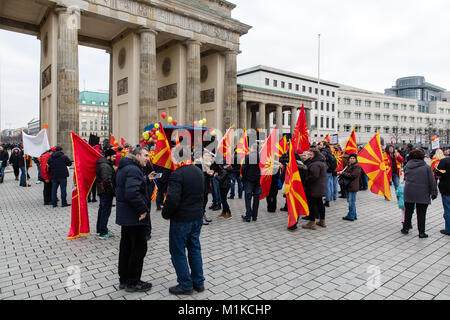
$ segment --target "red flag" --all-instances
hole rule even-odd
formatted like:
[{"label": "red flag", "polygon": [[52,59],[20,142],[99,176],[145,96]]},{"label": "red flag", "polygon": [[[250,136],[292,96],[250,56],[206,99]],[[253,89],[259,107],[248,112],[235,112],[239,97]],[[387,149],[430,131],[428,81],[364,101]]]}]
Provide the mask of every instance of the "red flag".
[{"label": "red flag", "polygon": [[113,147],[112,149],[116,151],[118,150],[119,144],[119,143],[115,137],[111,134],[110,146],[111,144]]},{"label": "red flag", "polygon": [[234,124],[227,132],[218,146],[218,152],[222,154],[226,161],[226,164],[232,164],[232,156],[233,152],[232,139],[232,131],[234,128]]},{"label": "red flag", "polygon": [[125,139],[121,138],[121,144],[123,147],[126,143]]},{"label": "red flag", "polygon": [[277,143],[276,148],[276,155],[278,159],[282,157],[289,149],[289,145],[288,145],[286,136],[285,136]]},{"label": "red flag", "polygon": [[83,235],[87,235],[90,233],[89,224],[89,220],[87,204],[87,198],[94,182],[96,178],[96,163],[98,159],[102,158],[102,155],[93,148],[81,138],[73,132],[71,132],[72,143],[73,147],[74,165],[74,180],[75,186],[72,195],[71,218],[71,226],[67,240],[68,239],[76,239]]},{"label": "red flag", "polygon": [[156,136],[159,138],[155,142],[155,147],[154,164],[167,169],[174,170],[176,169],[173,163],[171,151],[170,146],[161,123],[159,123],[159,131],[156,132]]},{"label": "red flag", "polygon": [[332,152],[337,162],[337,167],[335,171],[335,172],[339,172],[343,170],[344,169],[343,162],[343,156],[342,152],[338,150],[335,150]]},{"label": "red flag", "polygon": [[392,199],[390,187],[384,158],[381,147],[380,138],[380,133],[378,132],[370,142],[359,152],[358,157],[358,161],[361,167],[366,174],[369,178],[369,188],[372,193],[384,196],[390,200]]},{"label": "red flag", "polygon": [[249,154],[249,149],[247,137],[247,132],[245,128],[244,131],[244,132],[240,139],[236,148],[236,152],[239,157],[240,157],[240,160],[241,166],[245,160],[245,156]]},{"label": "red flag", "polygon": [[261,170],[261,177],[260,182],[262,190],[261,197],[260,195],[260,200],[267,198],[269,194],[272,181],[273,171],[274,165],[274,161],[277,135],[277,128],[275,127],[272,133],[266,141],[260,153],[260,161],[259,165]]},{"label": "red flag", "polygon": [[288,208],[288,213],[289,219],[288,226],[289,228],[295,225],[298,221],[299,216],[309,216],[309,209],[302,183],[300,175],[294,153],[291,140],[290,144],[289,161],[286,172],[285,181],[285,187],[286,197]]},{"label": "red flag", "polygon": [[356,136],[355,129],[357,128],[354,128],[352,133],[348,141],[345,149],[343,150],[349,155],[355,153],[355,155],[358,151],[357,152]]},{"label": "red flag", "polygon": [[309,137],[304,106],[303,104],[292,139],[293,146],[296,153],[301,154],[306,151],[310,150]]},{"label": "red flag", "polygon": [[155,185],[154,191],[152,195],[151,200],[154,202],[156,202],[157,195],[158,189]]},{"label": "red flag", "polygon": [[329,133],[323,141],[330,143],[330,135]]}]

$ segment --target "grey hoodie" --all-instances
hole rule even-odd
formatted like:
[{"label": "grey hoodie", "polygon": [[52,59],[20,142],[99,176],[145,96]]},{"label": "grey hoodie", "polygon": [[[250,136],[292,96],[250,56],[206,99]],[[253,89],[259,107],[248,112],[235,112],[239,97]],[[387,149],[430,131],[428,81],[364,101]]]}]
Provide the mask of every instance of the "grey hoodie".
[{"label": "grey hoodie", "polygon": [[436,196],[438,195],[438,191],[437,186],[431,167],[424,162],[426,161],[415,159],[411,159],[407,164],[404,170],[405,176],[404,202],[408,203],[431,204],[431,196],[435,195]]}]

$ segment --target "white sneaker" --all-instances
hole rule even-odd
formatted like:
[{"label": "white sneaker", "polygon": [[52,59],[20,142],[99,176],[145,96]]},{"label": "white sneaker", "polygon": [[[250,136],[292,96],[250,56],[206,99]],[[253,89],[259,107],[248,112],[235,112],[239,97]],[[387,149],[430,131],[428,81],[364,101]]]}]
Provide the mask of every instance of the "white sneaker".
[{"label": "white sneaker", "polygon": [[41,181],[37,181],[36,184],[41,184]]}]

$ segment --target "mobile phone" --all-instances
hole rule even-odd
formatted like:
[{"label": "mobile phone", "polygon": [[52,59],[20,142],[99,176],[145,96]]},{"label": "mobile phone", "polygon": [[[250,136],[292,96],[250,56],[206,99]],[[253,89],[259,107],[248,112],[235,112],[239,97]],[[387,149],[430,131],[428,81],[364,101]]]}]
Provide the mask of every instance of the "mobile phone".
[{"label": "mobile phone", "polygon": [[162,177],[162,173],[158,173],[153,177],[156,179],[161,179]]}]

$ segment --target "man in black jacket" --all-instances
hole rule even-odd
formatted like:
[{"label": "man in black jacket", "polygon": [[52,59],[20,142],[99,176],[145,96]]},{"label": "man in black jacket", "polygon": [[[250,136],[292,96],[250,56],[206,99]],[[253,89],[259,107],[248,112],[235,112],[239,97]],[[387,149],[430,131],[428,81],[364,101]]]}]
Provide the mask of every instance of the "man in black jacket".
[{"label": "man in black jacket", "polygon": [[440,161],[436,171],[436,173],[439,178],[439,190],[441,194],[444,208],[445,229],[440,231],[443,235],[450,235],[450,152],[446,150],[446,157]]},{"label": "man in black jacket", "polygon": [[336,175],[335,171],[337,167],[337,163],[336,159],[332,153],[331,154],[331,149],[327,141],[321,141],[319,144],[319,149],[321,153],[325,157],[327,168],[327,183],[326,200],[324,204],[326,207],[330,207],[330,201],[335,200],[334,197],[335,192],[334,191],[335,186],[334,182],[333,175]]},{"label": "man in black jacket", "polygon": [[8,163],[9,158],[9,154],[8,153],[4,148],[3,146],[0,146],[0,183],[3,183],[4,177],[4,173]]},{"label": "man in black jacket", "polygon": [[105,157],[101,158],[97,161],[96,174],[96,184],[97,190],[100,200],[97,223],[97,233],[100,239],[106,239],[112,236],[108,231],[107,225],[111,212],[113,200],[115,193],[115,170],[112,164],[115,164],[116,156],[116,152],[109,148],[105,153]]},{"label": "man in black jacket", "polygon": [[[246,156],[245,161],[242,167],[242,177],[244,188],[245,195],[246,215],[241,218],[247,222],[253,221],[257,221],[259,205],[259,200],[262,190],[260,183],[261,175],[261,171],[259,165],[260,159],[257,144],[253,144],[250,149],[250,154]],[[253,200],[253,207],[252,204],[252,198]]]},{"label": "man in black jacket", "polygon": [[[200,237],[201,229],[203,224],[204,182],[205,179],[202,170],[190,163],[178,164],[175,156],[174,162],[179,168],[172,173],[169,180],[168,193],[162,213],[163,219],[170,220],[169,243],[169,248],[173,265],[175,269],[177,276],[178,285],[169,289],[170,294],[182,295],[192,294],[194,288],[198,292],[204,291],[204,282],[202,257],[201,252]],[[189,267],[186,255],[185,250],[187,249],[189,258]],[[183,157],[182,150],[178,156]]]},{"label": "man in black jacket", "polygon": [[127,292],[145,292],[151,290],[152,284],[141,281],[142,272],[144,260],[147,250],[146,227],[149,223],[150,205],[150,196],[147,189],[147,184],[142,170],[149,159],[148,151],[140,147],[136,147],[130,151],[128,155],[120,160],[116,180],[116,223],[121,226],[121,235],[118,270],[120,279],[120,289],[126,289]]},{"label": "man in black jacket", "polygon": [[67,191],[66,193],[67,185],[67,177],[69,177],[69,172],[67,167],[72,166],[72,161],[62,152],[62,148],[58,146],[48,161],[48,164],[51,175],[52,185],[52,203],[54,208],[57,207],[57,190],[59,186],[61,189],[61,193],[62,207],[67,207],[71,205],[67,203]]}]

